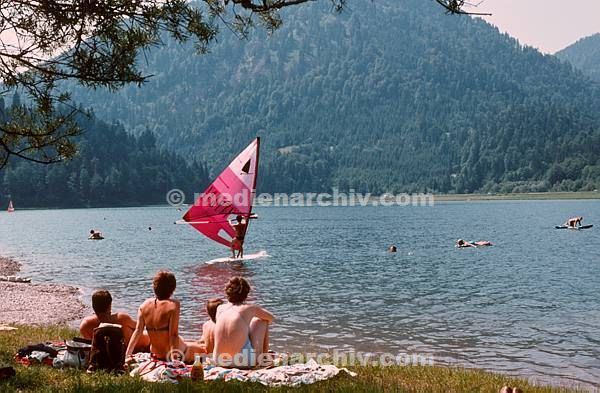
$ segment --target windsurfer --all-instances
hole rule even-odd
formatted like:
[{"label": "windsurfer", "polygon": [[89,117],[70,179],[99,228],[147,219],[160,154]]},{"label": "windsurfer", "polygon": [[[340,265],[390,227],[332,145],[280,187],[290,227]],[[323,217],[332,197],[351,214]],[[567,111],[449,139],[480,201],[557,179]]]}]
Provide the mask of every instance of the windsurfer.
[{"label": "windsurfer", "polygon": [[[237,215],[235,221],[231,220],[229,222],[236,234],[234,238],[232,239],[231,244],[232,258],[243,258],[243,244],[248,222],[243,216]],[[237,257],[236,254],[236,249],[237,251]]]}]

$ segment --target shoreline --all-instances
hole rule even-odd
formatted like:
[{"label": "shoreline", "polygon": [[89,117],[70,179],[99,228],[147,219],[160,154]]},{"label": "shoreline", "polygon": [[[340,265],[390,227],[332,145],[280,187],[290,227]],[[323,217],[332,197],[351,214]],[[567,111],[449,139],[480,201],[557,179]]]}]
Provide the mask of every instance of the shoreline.
[{"label": "shoreline", "polygon": [[[0,281],[0,298],[4,299],[0,312],[0,324],[9,325],[26,325],[30,326],[55,325],[66,325],[83,317],[86,306],[81,302],[79,288],[59,284],[41,283],[27,283]],[[14,259],[0,256],[0,276],[13,276],[20,272],[22,264]]]},{"label": "shoreline", "polygon": [[501,194],[497,193],[493,194],[433,194],[435,202],[474,201],[495,201],[512,200],[517,201],[540,200],[595,200],[600,199],[600,192],[594,191],[587,191],[583,192],[550,192],[528,193],[519,193]]},{"label": "shoreline", "polygon": [[[521,193],[493,193],[483,194],[479,193],[465,194],[440,194],[414,193],[409,195],[430,195],[434,198],[434,203],[441,202],[500,201],[523,201],[538,200],[542,201],[559,200],[600,200],[600,191],[576,191],[574,192],[543,192]],[[128,205],[114,206],[62,207],[50,206],[52,207],[26,207],[18,209],[23,211],[34,210],[66,210],[97,209],[120,209],[143,208],[173,208],[173,206],[166,204]],[[257,201],[255,206],[266,207],[279,207],[277,200],[269,199],[270,200]],[[379,201],[384,195],[372,195],[368,197],[368,202],[370,206],[373,201]],[[331,197],[324,200],[330,203],[334,201]],[[355,199],[354,202],[358,207],[359,200]],[[184,205],[185,209],[191,205]],[[293,193],[287,193],[288,196]],[[318,206],[314,204],[310,206]]]}]

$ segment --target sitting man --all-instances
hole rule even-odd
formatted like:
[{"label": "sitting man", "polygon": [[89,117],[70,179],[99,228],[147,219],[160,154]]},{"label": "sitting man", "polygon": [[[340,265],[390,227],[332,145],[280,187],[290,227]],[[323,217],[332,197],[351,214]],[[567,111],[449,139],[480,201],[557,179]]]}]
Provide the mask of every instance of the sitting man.
[{"label": "sitting man", "polygon": [[206,305],[206,309],[210,319],[203,324],[202,331],[202,336],[200,342],[205,345],[207,353],[212,353],[214,350],[214,330],[216,322],[216,317],[217,309],[219,305],[223,304],[223,300],[219,299],[209,299]]},{"label": "sitting man", "polygon": [[269,341],[268,325],[274,320],[274,315],[257,305],[245,303],[250,289],[248,282],[243,277],[235,277],[230,280],[225,289],[229,303],[218,306],[214,331],[214,346],[213,357],[217,365],[225,367],[250,368],[259,365],[263,366],[266,361],[264,354],[268,353]]},{"label": "sitting man", "polygon": [[[80,333],[82,337],[91,340],[93,336],[94,329],[98,327],[101,323],[108,323],[121,325],[126,346],[128,344],[131,337],[136,326],[136,322],[126,313],[121,312],[112,314],[112,298],[110,293],[105,290],[96,290],[92,296],[92,307],[94,311],[94,315],[89,316],[83,319],[80,325]],[[135,352],[147,352],[149,349],[149,339],[146,334],[139,341],[135,348]]]}]

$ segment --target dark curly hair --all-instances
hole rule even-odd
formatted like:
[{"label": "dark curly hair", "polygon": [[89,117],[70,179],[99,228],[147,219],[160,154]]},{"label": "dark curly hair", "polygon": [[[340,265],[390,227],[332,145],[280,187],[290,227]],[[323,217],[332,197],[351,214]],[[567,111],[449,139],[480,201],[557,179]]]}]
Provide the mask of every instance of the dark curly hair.
[{"label": "dark curly hair", "polygon": [[153,286],[154,292],[158,300],[164,300],[168,299],[172,295],[175,290],[176,286],[176,279],[173,273],[167,271],[161,270],[154,277],[153,282]]},{"label": "dark curly hair", "polygon": [[251,288],[247,280],[241,277],[232,277],[229,281],[225,288],[225,292],[227,296],[229,302],[233,304],[238,304],[243,303],[246,299]]}]

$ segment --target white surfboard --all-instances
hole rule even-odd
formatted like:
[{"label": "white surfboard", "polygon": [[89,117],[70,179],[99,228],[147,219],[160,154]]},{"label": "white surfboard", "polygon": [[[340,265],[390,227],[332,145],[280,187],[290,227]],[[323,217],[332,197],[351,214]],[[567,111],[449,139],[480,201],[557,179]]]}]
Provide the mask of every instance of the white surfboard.
[{"label": "white surfboard", "polygon": [[212,259],[203,263],[211,265],[218,263],[229,263],[242,262],[264,258],[270,257],[265,250],[263,250],[253,254],[245,254],[243,258],[235,258],[229,257]]}]

